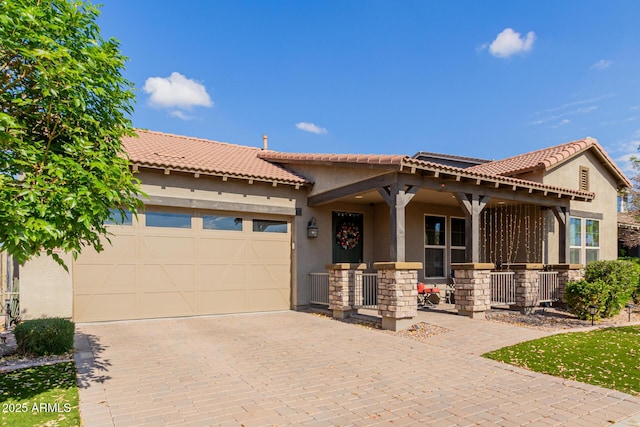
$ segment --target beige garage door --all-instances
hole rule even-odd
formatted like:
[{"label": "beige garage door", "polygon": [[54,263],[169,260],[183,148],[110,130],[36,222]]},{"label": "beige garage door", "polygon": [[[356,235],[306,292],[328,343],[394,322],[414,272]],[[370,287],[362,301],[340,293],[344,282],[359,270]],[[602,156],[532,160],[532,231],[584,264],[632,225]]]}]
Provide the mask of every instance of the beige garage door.
[{"label": "beige garage door", "polygon": [[139,214],[137,219],[125,219],[122,224],[110,225],[112,247],[107,243],[103,252],[85,250],[73,264],[74,304],[74,318],[77,322],[150,318],[283,310],[290,309],[291,225],[289,219],[265,216],[256,217],[240,214],[177,210],[164,210],[148,207],[146,213]]}]

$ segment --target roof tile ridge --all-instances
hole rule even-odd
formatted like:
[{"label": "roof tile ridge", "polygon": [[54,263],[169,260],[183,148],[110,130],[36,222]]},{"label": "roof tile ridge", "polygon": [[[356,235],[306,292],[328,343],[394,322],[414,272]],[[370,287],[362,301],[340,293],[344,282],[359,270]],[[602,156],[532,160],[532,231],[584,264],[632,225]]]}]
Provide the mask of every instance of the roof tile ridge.
[{"label": "roof tile ridge", "polygon": [[206,143],[222,144],[224,145],[246,149],[263,151],[260,148],[221,141],[198,137],[181,135],[153,130],[141,129],[136,129],[133,130],[137,133],[139,132],[148,133],[164,136],[178,139],[187,140],[191,140]]}]

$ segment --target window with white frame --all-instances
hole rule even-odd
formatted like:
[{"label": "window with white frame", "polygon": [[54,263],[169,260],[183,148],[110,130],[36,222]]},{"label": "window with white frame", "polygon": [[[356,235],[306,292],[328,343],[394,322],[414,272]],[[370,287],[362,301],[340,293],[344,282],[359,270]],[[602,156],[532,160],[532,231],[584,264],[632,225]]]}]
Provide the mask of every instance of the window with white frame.
[{"label": "window with white frame", "polygon": [[442,216],[432,216],[426,215],[425,220],[425,277],[434,278],[445,277],[445,261],[446,239],[446,217]]},{"label": "window with white frame", "polygon": [[466,262],[466,226],[464,218],[451,217],[451,258],[450,256],[451,263],[462,263]]},{"label": "window with white frame", "polygon": [[600,221],[591,219],[585,219],[585,251],[586,265],[590,262],[598,260],[599,258],[600,245],[599,244],[599,227]]},{"label": "window with white frame", "polygon": [[600,221],[595,219],[591,219],[570,217],[570,234],[569,238],[570,246],[570,263],[575,264],[586,264],[599,259],[600,246],[599,243],[599,229]]},{"label": "window with white frame", "polygon": [[424,274],[425,278],[445,278],[448,274],[447,266],[452,262],[466,262],[466,239],[465,218],[450,217],[448,222],[446,216],[441,216],[425,215],[425,237]]}]

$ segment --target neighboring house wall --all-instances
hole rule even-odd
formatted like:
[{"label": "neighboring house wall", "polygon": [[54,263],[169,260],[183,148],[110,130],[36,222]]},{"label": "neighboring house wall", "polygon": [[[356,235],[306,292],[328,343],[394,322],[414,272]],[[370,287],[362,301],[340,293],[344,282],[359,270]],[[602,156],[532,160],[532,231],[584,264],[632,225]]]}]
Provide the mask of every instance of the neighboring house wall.
[{"label": "neighboring house wall", "polygon": [[44,317],[55,317],[72,318],[72,297],[73,293],[72,284],[72,255],[59,253],[69,269],[68,273],[51,258],[43,254],[27,262],[20,269],[20,307],[22,320]]},{"label": "neighboring house wall", "polygon": [[[591,152],[587,151],[563,163],[559,166],[547,172],[544,178],[544,184],[552,185],[572,189],[579,189],[580,175],[580,167],[587,167],[589,171],[589,191],[594,192],[595,196],[592,202],[578,202],[572,201],[570,208],[573,216],[585,218],[600,219],[600,260],[617,259],[617,202],[618,190],[616,182],[609,172]],[[557,233],[553,233],[549,236],[550,242],[551,255],[550,264],[558,261],[557,247]]]}]

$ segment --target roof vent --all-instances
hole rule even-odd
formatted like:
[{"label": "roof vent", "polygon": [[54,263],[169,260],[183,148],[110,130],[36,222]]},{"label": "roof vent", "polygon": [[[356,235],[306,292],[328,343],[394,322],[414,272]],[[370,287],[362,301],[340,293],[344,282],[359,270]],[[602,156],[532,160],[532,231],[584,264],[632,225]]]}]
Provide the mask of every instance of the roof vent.
[{"label": "roof vent", "polygon": [[262,138],[263,138],[263,150],[268,150],[268,135],[264,134]]}]

